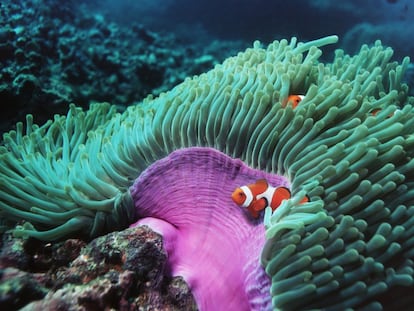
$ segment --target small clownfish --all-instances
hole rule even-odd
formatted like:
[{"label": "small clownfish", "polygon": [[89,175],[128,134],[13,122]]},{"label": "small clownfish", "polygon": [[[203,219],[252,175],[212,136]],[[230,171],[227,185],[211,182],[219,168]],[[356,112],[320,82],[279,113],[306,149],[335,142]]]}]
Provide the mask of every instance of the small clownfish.
[{"label": "small clownfish", "polygon": [[[256,181],[256,183],[245,186],[240,187],[235,190],[232,194],[232,200],[239,206],[247,208],[252,217],[257,218],[259,217],[259,213],[263,210],[269,205],[272,209],[273,212],[277,207],[279,207],[282,201],[291,198],[291,194],[289,189],[285,187],[273,187],[269,185],[265,179],[261,179]],[[301,203],[309,202],[309,197],[305,195],[305,198],[301,200]]]},{"label": "small clownfish", "polygon": [[[382,109],[380,108],[376,108],[372,110],[371,109],[370,114],[373,116],[377,116],[378,113],[382,111]],[[386,117],[389,118],[390,118],[394,116],[394,112],[392,112]],[[399,111],[397,108],[396,112]]]},{"label": "small clownfish", "polygon": [[304,95],[289,95],[287,99],[283,101],[282,107],[286,107],[290,102],[294,110],[298,105],[305,97]]},{"label": "small clownfish", "polygon": [[376,108],[372,110],[371,109],[370,113],[372,116],[376,116],[382,109],[380,108]]}]

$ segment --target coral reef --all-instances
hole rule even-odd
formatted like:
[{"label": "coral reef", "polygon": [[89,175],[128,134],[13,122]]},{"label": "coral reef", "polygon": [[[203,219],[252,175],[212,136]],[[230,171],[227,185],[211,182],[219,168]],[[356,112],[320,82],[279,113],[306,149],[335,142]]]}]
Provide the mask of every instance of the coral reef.
[{"label": "coral reef", "polygon": [[2,111],[0,118],[0,133],[8,130],[28,113],[35,114],[38,122],[43,123],[57,113],[61,114],[66,113],[69,104],[74,102],[79,106],[86,108],[92,102],[107,101],[122,107],[141,101],[148,94],[158,94],[171,88],[188,76],[201,73],[211,68],[217,63],[241,48],[240,43],[216,41],[208,45],[184,41],[172,33],[154,32],[144,26],[137,19],[133,24],[123,25],[108,21],[105,16],[92,12],[86,5],[75,1],[37,0],[27,1],[2,1],[0,13],[0,58],[2,65],[0,72],[0,99]]},{"label": "coral reef", "polygon": [[[191,78],[156,98],[151,97],[119,114],[107,105],[96,105],[86,112],[72,106],[67,116],[57,116],[54,121],[39,127],[28,116],[26,128],[20,123],[14,131],[4,135],[4,145],[0,150],[1,166],[0,207],[5,227],[17,226],[13,231],[16,236],[53,240],[76,234],[93,236],[124,227],[141,216],[155,218],[151,223],[166,235],[167,251],[171,231],[164,224],[178,224],[199,211],[196,206],[178,219],[180,205],[174,202],[172,211],[161,204],[151,205],[163,189],[160,185],[149,200],[145,187],[157,182],[153,177],[137,188],[130,188],[136,178],[152,164],[178,149],[195,146],[213,148],[256,169],[284,177],[290,185],[292,198],[286,201],[273,213],[267,208],[263,220],[265,240],[260,260],[271,281],[270,293],[259,293],[259,299],[271,299],[273,308],[290,309],[317,308],[338,309],[357,308],[386,309],[407,307],[413,303],[411,293],[414,285],[413,188],[414,120],[413,98],[408,96],[408,86],[401,81],[410,59],[405,58],[401,64],[391,61],[393,51],[377,42],[371,47],[364,45],[356,56],[350,56],[337,49],[333,63],[317,62],[322,53],[319,47],[337,42],[336,35],[305,43],[298,43],[296,39],[276,41],[264,49],[258,42],[244,52],[228,59],[207,73]],[[187,175],[178,170],[169,180],[176,194],[189,192],[181,183],[179,174]],[[304,98],[296,108],[283,104],[290,94],[304,94]],[[306,193],[311,202],[299,204]],[[203,302],[203,297],[196,292],[196,303]],[[233,238],[231,243],[241,243],[244,239]],[[223,202],[214,202],[214,208],[223,206]],[[177,245],[189,246],[184,239]],[[189,278],[190,289],[197,287]],[[141,194],[146,201],[139,205]],[[216,225],[210,222],[205,230]],[[240,275],[248,283],[241,270]]]}]

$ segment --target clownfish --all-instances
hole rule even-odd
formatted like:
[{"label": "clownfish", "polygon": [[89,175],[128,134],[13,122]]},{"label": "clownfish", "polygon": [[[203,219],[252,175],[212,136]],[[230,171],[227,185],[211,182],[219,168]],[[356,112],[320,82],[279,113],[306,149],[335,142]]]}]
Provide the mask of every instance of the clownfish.
[{"label": "clownfish", "polygon": [[294,110],[298,105],[305,97],[304,95],[289,95],[288,98],[283,101],[283,105],[281,106],[286,107],[290,102]]},{"label": "clownfish", "polygon": [[[243,186],[236,188],[232,195],[232,200],[238,205],[247,209],[252,217],[257,218],[259,217],[259,213],[263,210],[269,205],[272,209],[273,212],[277,207],[279,207],[283,200],[290,199],[291,197],[291,193],[289,189],[285,187],[271,187],[265,179],[261,179],[256,181],[256,183]],[[309,197],[305,195],[305,198],[301,200],[301,203],[309,202]]]},{"label": "clownfish", "polygon": [[[380,108],[374,108],[374,109],[370,111],[370,114],[373,116],[377,116],[378,113],[382,111],[382,109]],[[401,110],[397,109],[394,114],[394,111],[393,113],[392,111],[390,114],[388,114],[387,118],[389,118],[393,117],[396,112],[397,113]]]},{"label": "clownfish", "polygon": [[372,110],[371,109],[370,113],[372,116],[376,116],[382,109],[380,108],[376,108]]}]

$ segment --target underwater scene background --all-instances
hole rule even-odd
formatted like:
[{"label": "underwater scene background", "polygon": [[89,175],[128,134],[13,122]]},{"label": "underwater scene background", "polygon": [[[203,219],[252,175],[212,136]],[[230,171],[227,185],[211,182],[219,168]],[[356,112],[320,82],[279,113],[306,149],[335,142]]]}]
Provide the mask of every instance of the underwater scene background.
[{"label": "underwater scene background", "polygon": [[[29,0],[0,2],[0,130],[2,137],[0,148],[0,308],[6,310],[297,310],[309,309],[346,310],[409,310],[414,304],[414,138],[414,66],[410,59],[414,58],[414,5],[408,0],[329,1],[167,0],[95,0],[85,1]],[[232,194],[237,188],[254,201],[237,204]],[[257,190],[257,184],[266,184],[266,190]]]},{"label": "underwater scene background", "polygon": [[162,2],[125,0],[119,1],[79,1],[73,0],[62,2],[50,0],[42,1],[31,0],[27,1],[4,1],[1,5],[0,33],[1,37],[0,54],[2,65],[0,74],[1,132],[5,131],[24,118],[27,113],[33,113],[38,123],[42,123],[57,113],[66,113],[69,103],[73,102],[83,107],[94,101],[107,101],[122,107],[138,102],[150,93],[157,95],[182,81],[185,77],[204,72],[223,60],[251,45],[255,39],[267,44],[274,40],[297,36],[302,42],[333,34],[341,36],[338,44],[328,48],[323,57],[329,57],[334,49],[343,48],[349,53],[356,53],[363,43],[369,44],[380,38],[385,45],[393,47],[395,58],[400,60],[405,56],[413,55],[412,41],[414,10],[408,1],[344,1],[340,3],[329,1],[270,1],[260,0],[253,3],[247,0],[205,1],[167,0]]}]

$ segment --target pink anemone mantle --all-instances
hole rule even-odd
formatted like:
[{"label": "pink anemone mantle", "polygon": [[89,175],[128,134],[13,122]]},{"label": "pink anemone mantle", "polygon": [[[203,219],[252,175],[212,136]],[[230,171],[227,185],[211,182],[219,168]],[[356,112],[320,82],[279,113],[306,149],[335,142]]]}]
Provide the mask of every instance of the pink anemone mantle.
[{"label": "pink anemone mantle", "polygon": [[178,150],[153,164],[143,172],[130,189],[140,220],[131,226],[146,225],[163,235],[164,246],[168,254],[169,269],[173,276],[183,276],[193,293],[200,310],[238,310],[271,310],[270,286],[271,282],[260,263],[260,255],[265,239],[264,227],[261,220],[254,220],[231,200],[231,194],[236,187],[251,183],[260,178],[266,178],[273,186],[288,185],[287,180],[283,177],[250,168],[239,159],[234,159],[214,149],[194,147]]}]

